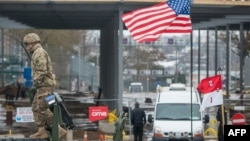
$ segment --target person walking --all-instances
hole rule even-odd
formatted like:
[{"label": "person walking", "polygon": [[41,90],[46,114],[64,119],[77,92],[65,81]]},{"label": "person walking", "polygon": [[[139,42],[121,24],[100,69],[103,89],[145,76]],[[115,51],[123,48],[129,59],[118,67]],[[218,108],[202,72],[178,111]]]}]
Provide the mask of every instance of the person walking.
[{"label": "person walking", "polygon": [[[35,33],[30,33],[26,35],[25,35],[23,39],[23,42],[27,51],[30,53],[31,57],[31,68],[32,70],[33,88],[36,88],[36,92],[31,106],[34,117],[34,122],[37,126],[38,127],[38,131],[30,136],[30,138],[38,138],[42,139],[47,138],[49,137],[48,132],[52,127],[53,118],[53,114],[49,107],[48,103],[46,102],[45,98],[54,91],[56,83],[55,76],[53,72],[51,59],[46,50],[42,47],[40,37]],[[65,131],[59,124],[58,126],[58,132],[59,138],[63,137],[66,133],[66,129]]]},{"label": "person walking", "polygon": [[135,108],[132,110],[131,115],[131,122],[133,126],[134,141],[142,141],[143,131],[144,126],[146,123],[146,115],[143,109],[139,107],[139,103],[137,101],[135,104]]}]

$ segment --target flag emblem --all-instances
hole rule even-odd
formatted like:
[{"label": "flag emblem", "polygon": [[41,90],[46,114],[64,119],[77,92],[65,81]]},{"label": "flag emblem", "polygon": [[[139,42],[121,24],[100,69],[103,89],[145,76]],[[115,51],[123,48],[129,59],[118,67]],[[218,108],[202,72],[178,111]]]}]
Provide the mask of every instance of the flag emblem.
[{"label": "flag emblem", "polygon": [[203,94],[203,98],[201,108],[201,109],[199,110],[204,111],[205,108],[208,107],[219,105],[222,105],[223,103],[222,86],[222,84],[221,75],[217,75],[209,77],[202,79],[197,88],[198,91]]},{"label": "flag emblem", "polygon": [[192,32],[192,28],[190,16],[190,0],[169,0],[166,2],[162,2],[153,6],[135,10],[128,13],[126,13],[122,15],[122,19],[124,23],[134,40],[139,43],[146,42],[153,42],[157,40],[162,34],[167,33],[188,33]]}]

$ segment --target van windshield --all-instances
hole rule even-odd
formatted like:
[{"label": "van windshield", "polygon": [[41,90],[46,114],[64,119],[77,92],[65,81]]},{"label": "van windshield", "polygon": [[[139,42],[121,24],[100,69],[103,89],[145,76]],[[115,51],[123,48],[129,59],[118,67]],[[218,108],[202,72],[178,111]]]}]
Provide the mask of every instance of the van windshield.
[{"label": "van windshield", "polygon": [[[177,103],[159,103],[158,105],[157,103],[157,108],[155,118],[157,120],[191,120],[191,104]],[[199,120],[201,119],[200,106],[199,104],[192,104],[192,119],[195,120]]]},{"label": "van windshield", "polygon": [[131,85],[130,93],[131,92],[142,92],[141,87],[141,85]]}]

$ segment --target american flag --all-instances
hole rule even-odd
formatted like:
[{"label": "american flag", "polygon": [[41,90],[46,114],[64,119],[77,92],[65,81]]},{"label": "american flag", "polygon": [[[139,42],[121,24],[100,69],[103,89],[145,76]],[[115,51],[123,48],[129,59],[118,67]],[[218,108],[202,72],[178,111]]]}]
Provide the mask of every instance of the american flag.
[{"label": "american flag", "polygon": [[157,40],[163,33],[188,33],[192,32],[192,26],[190,16],[190,0],[168,0],[167,2],[163,2],[146,8],[138,9],[122,15],[122,19],[125,25],[135,41],[139,43],[145,42],[145,41],[149,42],[153,42]]}]

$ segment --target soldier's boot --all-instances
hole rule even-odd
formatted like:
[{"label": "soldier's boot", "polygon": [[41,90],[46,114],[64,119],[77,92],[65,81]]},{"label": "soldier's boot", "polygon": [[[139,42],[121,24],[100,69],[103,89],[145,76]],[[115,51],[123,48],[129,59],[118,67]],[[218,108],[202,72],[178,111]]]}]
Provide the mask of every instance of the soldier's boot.
[{"label": "soldier's boot", "polygon": [[45,126],[41,126],[43,127],[39,127],[37,132],[31,135],[30,134],[30,138],[36,138],[43,139],[48,138],[48,133],[46,129],[45,130]]},{"label": "soldier's boot", "polygon": [[66,130],[59,125],[58,124],[58,129],[59,133],[58,134],[59,138],[61,138],[66,135]]}]

